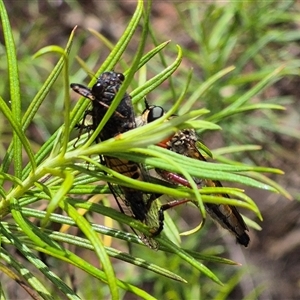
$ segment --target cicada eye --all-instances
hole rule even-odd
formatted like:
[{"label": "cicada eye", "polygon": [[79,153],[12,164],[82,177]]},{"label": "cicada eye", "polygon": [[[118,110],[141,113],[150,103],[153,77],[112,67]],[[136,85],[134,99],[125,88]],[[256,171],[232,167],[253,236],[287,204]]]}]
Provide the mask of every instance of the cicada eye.
[{"label": "cicada eye", "polygon": [[121,73],[116,73],[118,78],[121,79],[119,80],[123,82],[125,80],[125,76]]},{"label": "cicada eye", "polygon": [[96,97],[102,96],[105,89],[102,83],[98,82],[92,87],[92,94]]},{"label": "cicada eye", "polygon": [[154,121],[160,118],[164,115],[164,109],[162,107],[158,106],[154,106],[150,108],[149,113],[147,118],[147,122],[149,123]]}]

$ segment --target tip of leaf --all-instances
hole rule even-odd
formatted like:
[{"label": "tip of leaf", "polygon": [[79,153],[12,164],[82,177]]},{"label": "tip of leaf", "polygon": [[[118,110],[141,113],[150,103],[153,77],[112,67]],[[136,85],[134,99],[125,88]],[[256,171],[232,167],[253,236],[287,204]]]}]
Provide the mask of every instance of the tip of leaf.
[{"label": "tip of leaf", "polygon": [[187,236],[195,233],[201,230],[203,227],[205,223],[206,222],[202,221],[201,222],[199,225],[192,229],[181,233],[180,232],[180,236]]}]

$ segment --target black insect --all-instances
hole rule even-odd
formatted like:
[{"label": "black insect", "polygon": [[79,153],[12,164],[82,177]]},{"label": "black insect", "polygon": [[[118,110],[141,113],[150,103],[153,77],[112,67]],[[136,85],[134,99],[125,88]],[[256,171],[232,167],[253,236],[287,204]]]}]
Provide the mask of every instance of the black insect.
[{"label": "black insect", "polygon": [[[148,193],[128,187],[120,187],[108,182],[110,189],[116,200],[121,211],[134,217],[150,227],[150,236],[157,236],[163,229],[163,222],[164,218],[163,213],[164,208],[159,208],[156,200],[160,195],[153,193]],[[92,122],[91,127],[94,131],[101,121],[107,111],[120,88],[125,78],[123,74],[111,71],[101,74],[96,83],[91,89],[80,84],[71,84],[71,88],[76,92],[92,101],[92,109],[86,111],[86,115],[92,115]],[[109,139],[133,129],[136,127],[134,111],[129,94],[125,93],[116,110],[100,132],[96,140],[97,143]],[[100,159],[104,161],[102,162],[111,169],[131,178],[142,181],[149,181],[149,175],[145,170],[143,166],[135,162],[129,160],[106,156]],[[157,248],[158,246],[155,240],[150,237],[143,236],[142,237],[143,242],[152,248]]]},{"label": "black insect", "polygon": [[[238,243],[246,247],[248,246],[250,239],[247,233],[248,229],[242,217],[235,206],[220,204],[216,204],[204,203],[206,210],[213,219],[224,228],[234,234]],[[157,145],[179,154],[199,160],[206,161],[205,157],[200,152],[197,147],[198,139],[197,135],[194,129],[186,129],[178,131],[167,139],[157,144]],[[149,106],[146,101],[146,108],[141,117],[136,120],[140,126],[153,121],[163,116],[165,113],[163,108],[159,106]],[[171,183],[188,187],[191,187],[188,181],[180,175],[156,168],[157,173],[164,179]],[[222,184],[216,180],[193,178],[199,188],[204,186],[211,187],[222,187]],[[220,194],[220,196],[231,198],[226,194]]]}]

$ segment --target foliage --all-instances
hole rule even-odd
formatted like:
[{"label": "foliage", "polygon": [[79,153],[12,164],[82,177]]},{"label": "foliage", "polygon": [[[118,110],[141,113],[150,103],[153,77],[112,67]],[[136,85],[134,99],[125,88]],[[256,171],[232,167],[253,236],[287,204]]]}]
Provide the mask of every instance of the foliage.
[{"label": "foliage", "polygon": [[[42,253],[53,258],[53,265],[59,266],[63,262],[85,272],[84,286],[88,287],[88,281],[97,279],[97,295],[118,299],[126,291],[147,299],[159,298],[174,299],[197,297],[225,299],[241,277],[240,273],[232,277],[224,287],[211,283],[227,283],[226,274],[216,268],[215,264],[236,264],[220,256],[224,251],[223,246],[205,247],[206,229],[184,238],[183,244],[176,224],[182,220],[177,216],[171,218],[167,213],[164,233],[156,238],[161,247],[157,253],[143,246],[135,235],[114,227],[113,220],[148,234],[147,227],[109,207],[105,197],[109,192],[105,181],[149,191],[161,193],[173,198],[186,198],[210,203],[235,205],[253,211],[259,219],[260,213],[254,201],[238,189],[224,188],[224,192],[233,195],[231,200],[215,196],[220,190],[177,189],[156,184],[139,182],[108,170],[98,162],[98,154],[125,157],[152,167],[157,167],[189,176],[201,177],[231,182],[289,195],[286,191],[261,173],[281,174],[281,170],[244,164],[225,158],[223,154],[234,153],[246,160],[245,152],[257,150],[257,145],[248,144],[252,137],[245,134],[250,126],[260,126],[263,122],[268,130],[276,130],[276,110],[282,110],[282,98],[261,101],[264,90],[284,76],[297,73],[295,64],[288,63],[289,57],[282,60],[269,54],[275,44],[283,44],[297,38],[294,31],[274,27],[279,22],[288,22],[288,12],[284,15],[276,10],[266,18],[263,13],[271,4],[236,2],[227,6],[211,5],[201,11],[195,2],[177,5],[178,14],[183,25],[194,42],[194,49],[175,47],[172,43],[156,41],[155,29],[150,30],[154,47],[149,51],[145,51],[145,44],[149,50],[150,0],[147,7],[140,0],[126,29],[115,46],[94,31],[90,32],[106,45],[110,52],[98,70],[94,73],[95,54],[85,61],[77,57],[81,69],[75,73],[76,82],[82,82],[86,73],[94,74],[90,86],[103,71],[122,68],[126,79],[96,133],[91,136],[82,136],[75,149],[72,132],[90,103],[85,99],[80,99],[72,110],[69,92],[69,64],[75,69],[71,46],[78,47],[74,29],[65,48],[49,46],[38,51],[35,60],[40,61],[52,52],[61,57],[31,101],[23,101],[24,91],[29,87],[23,87],[18,68],[22,67],[16,53],[14,37],[4,5],[1,0],[1,17],[6,50],[9,94],[3,93],[10,102],[0,99],[0,107],[7,123],[11,125],[13,138],[6,150],[1,166],[1,197],[0,210],[3,220],[1,224],[1,270],[24,287],[33,298],[38,294],[44,299],[54,299],[52,289],[71,299],[89,298],[92,289],[79,289],[77,293],[60,270],[48,266],[37,254]],[[170,113],[178,112],[180,116],[169,122],[158,121],[123,134],[121,138],[108,140],[95,145],[92,141],[116,108],[124,93],[129,88],[137,112],[142,112],[144,97],[157,92],[160,96],[154,104],[170,107]],[[222,126],[226,143],[229,139],[237,142],[214,152],[221,163],[198,162],[164,150],[154,145],[178,129],[192,126],[202,133],[218,129],[217,122]],[[62,116],[50,116],[49,127],[39,115],[49,92],[54,103],[53,115],[63,109],[63,124],[52,134],[51,127],[59,124]],[[33,120],[44,128],[49,135],[39,150],[25,134]],[[93,252],[95,263],[83,259],[71,246]],[[136,51],[129,64],[126,58],[129,45],[137,40]],[[184,56],[194,65],[194,75],[180,65]],[[151,295],[137,286],[150,281],[155,287]],[[123,280],[119,279],[118,265],[127,262]],[[9,244],[26,259],[20,259],[7,249]],[[131,254],[119,251],[127,243],[133,249]],[[250,74],[243,71],[250,62],[256,67]],[[205,99],[205,106],[210,110],[199,109],[199,99]],[[63,84],[63,94],[55,83],[59,78]],[[289,7],[282,4],[277,9],[284,13]],[[101,220],[106,226],[98,225],[98,215],[104,216]],[[84,195],[96,195],[87,201],[83,201]],[[168,80],[171,88],[166,90],[162,86]],[[111,238],[126,241],[111,244]],[[132,279],[132,268],[140,274]],[[22,114],[23,103],[29,103]],[[71,227],[79,229],[74,235]],[[181,283],[174,286],[174,279]],[[183,287],[187,281],[190,288]],[[156,75],[146,80],[151,73]],[[169,63],[174,55],[176,48],[176,57]],[[31,94],[35,85],[32,81]]]}]

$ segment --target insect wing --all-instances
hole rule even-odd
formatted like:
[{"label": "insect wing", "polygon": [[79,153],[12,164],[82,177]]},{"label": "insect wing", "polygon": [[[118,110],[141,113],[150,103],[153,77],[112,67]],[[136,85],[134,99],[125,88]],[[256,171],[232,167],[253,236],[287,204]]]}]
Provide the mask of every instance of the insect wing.
[{"label": "insect wing", "polygon": [[[163,220],[160,215],[158,206],[156,200],[161,194],[149,193],[143,192],[143,191],[123,186],[117,189],[122,191],[122,195],[113,191],[114,195],[119,194],[115,197],[122,212],[133,217],[150,227],[150,232],[152,236],[154,236],[160,233],[163,227]],[[125,176],[142,181],[149,181],[150,175],[138,164],[128,160],[105,156],[106,165],[110,168]],[[142,234],[142,240],[152,248],[157,248],[157,244],[153,239]],[[126,208],[125,210],[123,204],[125,204]],[[110,185],[111,188],[114,185]]]},{"label": "insect wing", "polygon": [[95,98],[91,91],[88,87],[85,86],[80,84],[75,84],[73,83],[70,85],[73,90],[82,96],[89,99],[93,101],[94,99],[95,101]]},{"label": "insect wing", "polygon": [[[243,219],[236,208],[236,207],[228,205],[220,204],[219,205],[206,203],[205,206],[207,211],[213,219],[219,223],[222,227],[228,230],[236,236],[237,242],[247,247],[250,240],[248,234],[245,232],[249,230],[248,229]],[[196,132],[192,129],[185,129],[187,130],[182,130],[175,134],[174,135],[167,144],[168,148],[173,151],[198,160],[207,161],[202,154],[201,154],[196,145],[197,143],[197,137]],[[213,187],[222,187],[222,185],[219,181],[204,179],[204,186]],[[230,198],[228,194],[219,194],[225,197]]]},{"label": "insect wing", "polygon": [[[137,219],[137,218],[133,212],[132,207],[125,196],[122,188],[118,185],[112,183],[108,183],[111,192],[114,197],[121,212],[124,214]],[[144,216],[143,220],[138,220],[149,226],[153,228],[149,231],[153,236],[157,235],[151,232],[152,229],[154,233],[159,229],[160,225],[159,221],[158,211],[158,207],[154,204],[157,202],[153,202],[152,209],[147,212]],[[135,234],[139,237],[142,242],[148,246],[153,249],[158,249],[158,243],[152,238],[140,232],[139,233],[133,228],[131,228]],[[134,194],[130,196],[134,197]],[[128,192],[127,195],[128,197]]]}]

